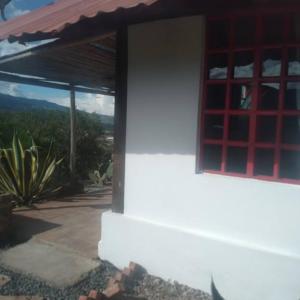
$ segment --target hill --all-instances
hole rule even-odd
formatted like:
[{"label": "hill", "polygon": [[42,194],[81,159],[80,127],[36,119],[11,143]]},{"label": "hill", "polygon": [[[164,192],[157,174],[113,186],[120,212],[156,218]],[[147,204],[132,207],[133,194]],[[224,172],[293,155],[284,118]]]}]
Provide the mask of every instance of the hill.
[{"label": "hill", "polygon": [[[17,112],[23,112],[37,110],[48,110],[57,111],[68,112],[68,108],[64,106],[53,103],[43,100],[12,96],[0,93],[0,111]],[[113,122],[113,117],[105,115],[97,114],[99,116],[101,123],[105,126],[112,128]]]}]

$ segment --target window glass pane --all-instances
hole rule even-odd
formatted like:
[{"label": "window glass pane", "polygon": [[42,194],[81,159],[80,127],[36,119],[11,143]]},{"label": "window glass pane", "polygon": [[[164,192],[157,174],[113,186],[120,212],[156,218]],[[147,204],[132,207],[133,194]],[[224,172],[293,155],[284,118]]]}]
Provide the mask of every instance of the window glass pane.
[{"label": "window glass pane", "polygon": [[212,55],[209,55],[208,60],[208,78],[211,79],[225,79],[227,78],[228,66],[228,55],[226,54],[216,54]]},{"label": "window glass pane", "polygon": [[233,109],[238,109],[247,110],[251,109],[252,99],[252,91],[253,93],[252,86],[249,84],[233,84],[232,87],[231,91],[231,95],[230,108]]},{"label": "window glass pane", "polygon": [[300,75],[300,48],[292,48],[294,49],[289,49],[288,54],[288,75],[291,76],[295,75]]},{"label": "window glass pane", "polygon": [[226,85],[224,84],[214,84],[212,85],[208,85],[207,88],[206,108],[209,109],[225,109],[226,88]]},{"label": "window glass pane", "polygon": [[257,142],[270,143],[274,143],[276,139],[276,135],[277,117],[275,116],[258,116],[257,118],[256,131],[256,140]]},{"label": "window glass pane", "polygon": [[283,150],[281,151],[280,166],[280,176],[281,178],[294,179],[300,179],[300,151],[295,151]]},{"label": "window glass pane", "polygon": [[247,148],[237,147],[228,147],[227,152],[226,171],[228,172],[241,173],[246,173],[247,165],[247,160],[248,150]]},{"label": "window glass pane", "polygon": [[230,116],[229,123],[229,140],[240,141],[248,141],[249,135],[249,116],[245,115],[233,115],[235,116]]},{"label": "window glass pane", "polygon": [[205,118],[205,138],[208,139],[221,139],[223,138],[224,120],[224,116],[222,115],[206,115]]},{"label": "window glass pane", "polygon": [[249,18],[238,18],[235,24],[235,45],[238,46],[246,46],[253,45],[255,41],[255,27],[256,29],[255,22],[255,18],[251,17],[247,17]]},{"label": "window glass pane", "polygon": [[249,78],[253,77],[254,59],[253,52],[249,51],[239,52],[235,53],[234,58],[234,78]]},{"label": "window glass pane", "polygon": [[275,76],[280,76],[281,72],[281,62],[282,56],[281,49],[268,49],[263,52],[262,72],[262,76],[266,77]]},{"label": "window glass pane", "polygon": [[300,144],[300,117],[298,116],[284,116],[283,118],[282,137],[282,142],[285,144]]},{"label": "window glass pane", "polygon": [[280,84],[278,83],[262,83],[260,86],[259,96],[258,103],[258,109],[261,110],[276,110],[278,109],[279,97]]},{"label": "window glass pane", "polygon": [[255,160],[254,175],[259,176],[259,175],[268,176],[273,176],[274,155],[274,150],[272,149],[263,149],[258,148],[255,152]]},{"label": "window glass pane", "polygon": [[206,144],[205,146],[204,144],[204,149],[203,166],[205,170],[221,170],[222,152],[222,146],[220,145],[212,145]]},{"label": "window glass pane", "polygon": [[288,110],[300,110],[300,82],[288,82],[286,88],[285,95],[284,108]]},{"label": "window glass pane", "polygon": [[208,24],[208,30],[209,34],[208,43],[210,49],[219,48],[226,48],[228,47],[229,33],[229,22],[226,20],[219,20],[217,21],[210,21]]},{"label": "window glass pane", "polygon": [[283,21],[283,17],[280,15],[272,15],[270,16],[265,16],[263,19],[263,42],[269,44],[273,44],[280,43],[283,39],[283,30],[284,26]]},{"label": "window glass pane", "polygon": [[294,42],[299,42],[300,40],[300,14],[293,14],[291,17],[291,27],[289,31],[290,35],[290,40]]}]

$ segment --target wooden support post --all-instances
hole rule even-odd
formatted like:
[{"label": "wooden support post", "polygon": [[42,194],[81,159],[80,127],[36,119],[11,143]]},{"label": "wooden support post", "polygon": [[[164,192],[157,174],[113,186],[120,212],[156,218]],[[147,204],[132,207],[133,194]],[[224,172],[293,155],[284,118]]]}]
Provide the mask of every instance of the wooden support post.
[{"label": "wooden support post", "polygon": [[113,193],[112,208],[113,212],[122,213],[124,212],[124,193],[125,171],[125,153],[126,131],[127,94],[127,72],[128,50],[128,38],[127,25],[123,25],[117,32],[116,49],[116,83],[115,106],[115,114],[114,121],[115,119],[114,134],[114,147],[113,160],[114,164],[113,177]]},{"label": "wooden support post", "polygon": [[71,183],[74,183],[76,175],[76,106],[75,91],[74,86],[71,85],[70,88],[70,169]]}]

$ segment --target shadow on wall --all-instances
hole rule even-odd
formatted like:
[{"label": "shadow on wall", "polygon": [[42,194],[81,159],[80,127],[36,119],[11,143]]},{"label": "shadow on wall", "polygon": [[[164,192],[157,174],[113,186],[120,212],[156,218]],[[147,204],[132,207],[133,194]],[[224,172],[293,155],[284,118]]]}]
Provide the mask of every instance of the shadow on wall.
[{"label": "shadow on wall", "polygon": [[211,285],[211,290],[212,300],[225,300],[221,295],[217,289],[213,280],[212,278]]}]

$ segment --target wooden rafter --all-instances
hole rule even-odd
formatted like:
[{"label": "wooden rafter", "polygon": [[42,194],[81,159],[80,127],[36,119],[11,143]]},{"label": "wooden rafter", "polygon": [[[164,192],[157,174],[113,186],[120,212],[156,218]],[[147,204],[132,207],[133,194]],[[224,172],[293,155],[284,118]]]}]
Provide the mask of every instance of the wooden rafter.
[{"label": "wooden rafter", "polygon": [[[66,85],[82,86],[87,89],[100,90],[104,93],[113,94],[114,89],[115,63],[115,37],[111,33],[104,36],[89,38],[79,41],[62,41],[60,40],[25,51],[17,54],[4,57],[0,59],[0,71],[13,74],[19,75],[19,77],[7,77],[8,81],[16,80],[21,83],[25,81],[30,84],[44,85],[49,85],[49,81],[62,83],[61,87],[64,89]],[[24,78],[24,75],[34,77],[40,77],[44,79],[42,80]],[[6,76],[2,75],[2,80],[5,80]]]}]

